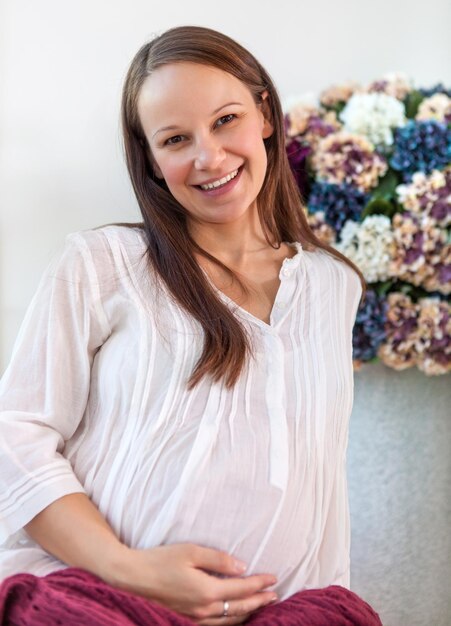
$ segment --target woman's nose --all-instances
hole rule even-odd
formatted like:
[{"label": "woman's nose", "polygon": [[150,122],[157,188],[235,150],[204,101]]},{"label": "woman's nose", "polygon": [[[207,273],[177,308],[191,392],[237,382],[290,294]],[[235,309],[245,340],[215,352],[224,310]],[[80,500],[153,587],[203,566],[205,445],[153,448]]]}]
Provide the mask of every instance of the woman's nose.
[{"label": "woman's nose", "polygon": [[200,170],[211,169],[211,170],[216,169],[221,165],[225,157],[225,152],[220,142],[215,138],[210,137],[206,138],[203,138],[197,142],[195,156],[195,168]]}]

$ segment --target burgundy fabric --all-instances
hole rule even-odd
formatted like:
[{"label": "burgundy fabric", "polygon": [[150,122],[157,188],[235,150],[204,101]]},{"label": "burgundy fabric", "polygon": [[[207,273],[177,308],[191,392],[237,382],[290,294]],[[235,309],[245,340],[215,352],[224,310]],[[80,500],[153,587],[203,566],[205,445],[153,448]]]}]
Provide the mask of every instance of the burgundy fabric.
[{"label": "burgundy fabric", "polygon": [[[158,604],[127,592],[116,589],[87,571],[77,568],[68,568],[40,578],[30,574],[19,574],[6,579],[0,587],[0,624],[5,626],[193,626],[193,621]],[[354,593],[340,586],[330,586],[326,588],[301,591],[281,602],[265,607],[251,616],[247,624],[254,626],[382,626],[380,619],[370,606]]]}]

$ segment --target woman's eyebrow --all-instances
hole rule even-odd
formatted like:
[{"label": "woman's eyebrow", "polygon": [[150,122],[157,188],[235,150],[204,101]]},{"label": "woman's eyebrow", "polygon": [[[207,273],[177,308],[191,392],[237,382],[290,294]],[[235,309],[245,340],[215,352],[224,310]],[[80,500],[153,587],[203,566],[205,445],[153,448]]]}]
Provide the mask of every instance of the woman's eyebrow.
[{"label": "woman's eyebrow", "polygon": [[233,105],[239,105],[243,106],[242,103],[238,102],[229,102],[225,104],[219,107],[219,108],[212,112],[212,116],[213,115],[217,113],[222,109],[228,106]]},{"label": "woman's eyebrow", "polygon": [[[159,133],[163,131],[172,130],[176,130],[181,127],[174,125],[168,125],[170,126],[166,126],[159,129],[153,134],[152,138]],[[231,105],[238,105],[243,106],[243,104],[239,102],[229,102],[225,104],[214,110],[211,115],[213,115],[217,113],[224,108]]]}]

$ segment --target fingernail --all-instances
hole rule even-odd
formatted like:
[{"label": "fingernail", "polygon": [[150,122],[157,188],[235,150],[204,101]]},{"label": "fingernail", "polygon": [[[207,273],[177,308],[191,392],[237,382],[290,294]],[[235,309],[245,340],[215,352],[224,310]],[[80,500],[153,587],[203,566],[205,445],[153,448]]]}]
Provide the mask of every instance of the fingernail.
[{"label": "fingernail", "polygon": [[273,603],[278,601],[278,596],[276,595],[277,596],[273,596],[269,601],[269,603]]},{"label": "fingernail", "polygon": [[235,560],[235,567],[237,571],[242,572],[246,571],[247,567],[247,566],[244,562],[237,560]]}]

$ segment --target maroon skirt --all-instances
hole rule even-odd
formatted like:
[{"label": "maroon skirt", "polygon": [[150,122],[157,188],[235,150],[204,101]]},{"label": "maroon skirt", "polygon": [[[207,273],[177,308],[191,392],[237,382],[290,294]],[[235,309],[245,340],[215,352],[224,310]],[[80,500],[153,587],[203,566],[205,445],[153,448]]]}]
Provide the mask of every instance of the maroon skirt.
[{"label": "maroon skirt", "polygon": [[[78,568],[68,568],[42,577],[26,574],[17,574],[6,579],[0,586],[0,625],[7,626],[192,626],[194,621],[145,598],[114,588],[93,574]],[[285,600],[263,608],[251,615],[246,623],[255,626],[382,626],[379,617],[369,605],[354,593],[340,586],[335,585],[324,588],[300,591]]]}]

